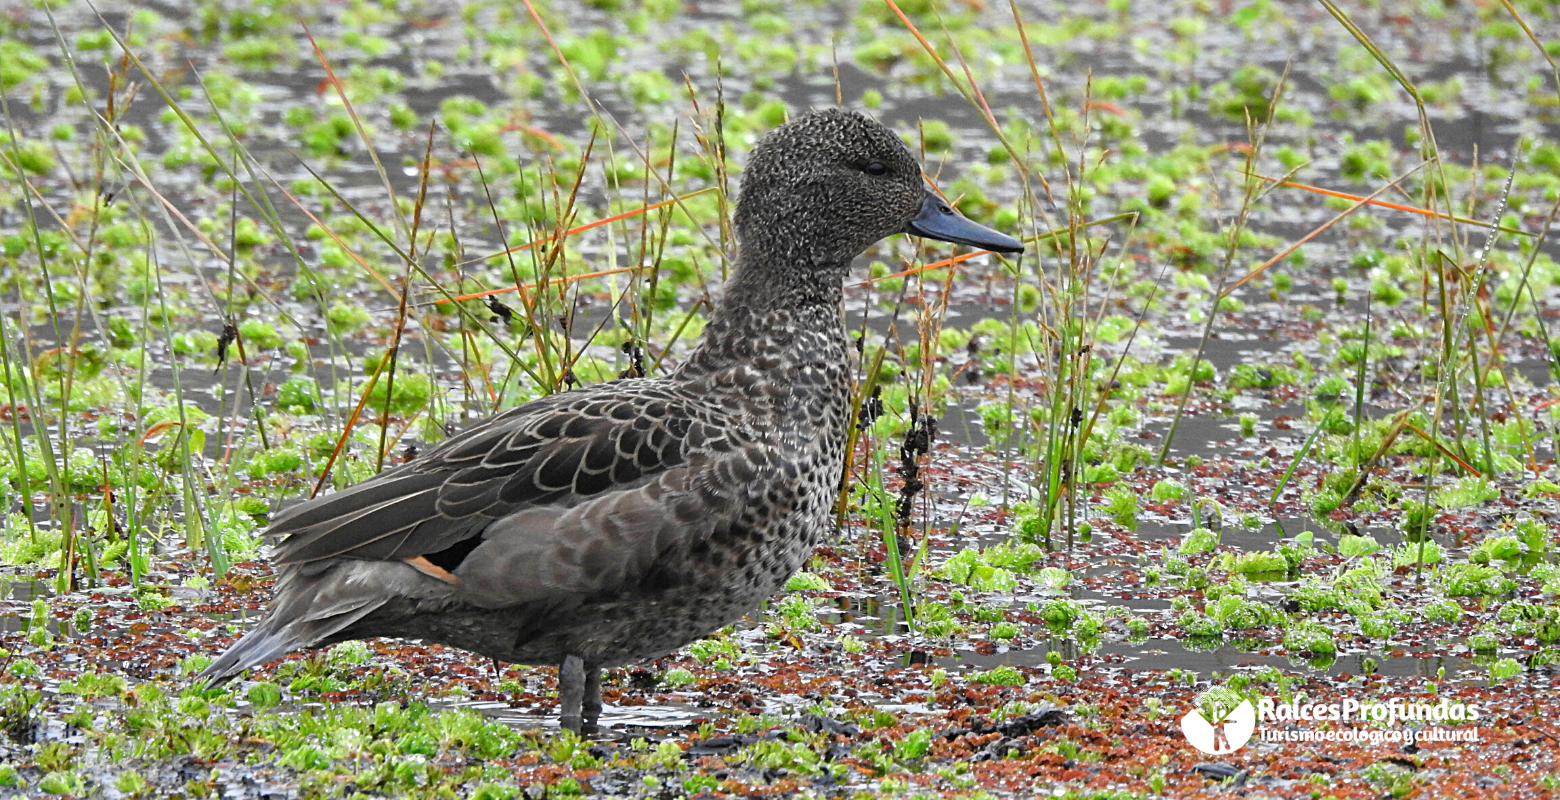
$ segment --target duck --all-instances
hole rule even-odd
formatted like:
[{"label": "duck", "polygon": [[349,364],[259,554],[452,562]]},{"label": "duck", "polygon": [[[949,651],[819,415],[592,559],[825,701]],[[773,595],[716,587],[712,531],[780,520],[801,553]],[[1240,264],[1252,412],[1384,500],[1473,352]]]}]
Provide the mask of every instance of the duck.
[{"label": "duck", "polygon": [[601,670],[663,656],[737,621],[775,593],[825,539],[841,488],[856,350],[843,323],[843,285],[854,259],[880,240],[900,233],[1002,253],[1022,253],[1021,241],[966,218],[928,186],[915,155],[890,128],[859,112],[831,107],[802,115],[769,131],[751,149],[732,219],[737,246],[733,270],[696,346],[681,364],[663,376],[612,380],[542,397],[488,418],[417,458],[340,491],[297,504],[276,514],[266,530],[277,575],[269,608],[259,622],[196,677],[211,688],[290,653],[358,639],[394,637],[442,643],[501,662],[558,666],[559,725],[576,733],[596,730],[602,713]]}]

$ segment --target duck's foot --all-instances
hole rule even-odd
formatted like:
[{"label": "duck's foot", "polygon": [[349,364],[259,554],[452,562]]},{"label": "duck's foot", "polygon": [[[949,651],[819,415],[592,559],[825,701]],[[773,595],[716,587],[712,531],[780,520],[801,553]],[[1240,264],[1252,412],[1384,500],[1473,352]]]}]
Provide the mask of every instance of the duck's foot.
[{"label": "duck's foot", "polygon": [[589,732],[595,732],[598,728],[598,723],[602,710],[602,703],[600,687],[601,670],[597,668],[586,668],[585,673],[585,688],[582,706],[584,729]]},{"label": "duck's foot", "polygon": [[559,669],[560,727],[578,733],[591,733],[596,731],[602,707],[600,691],[600,669],[593,667],[588,667],[580,656],[570,654],[565,657]]}]

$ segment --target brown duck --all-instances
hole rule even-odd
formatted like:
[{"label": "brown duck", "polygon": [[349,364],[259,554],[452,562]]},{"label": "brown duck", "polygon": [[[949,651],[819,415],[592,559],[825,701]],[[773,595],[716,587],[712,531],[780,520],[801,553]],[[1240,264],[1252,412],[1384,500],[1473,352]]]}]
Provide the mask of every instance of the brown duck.
[{"label": "brown duck", "polygon": [[601,711],[599,669],[662,655],[733,622],[765,600],[799,568],[828,530],[843,471],[853,348],[841,321],[842,284],[852,260],[880,238],[905,233],[1002,252],[1021,252],[1021,242],[968,220],[925,187],[918,161],[893,131],[858,113],[827,109],[798,118],[765,135],[750,155],[734,217],[739,249],[735,269],[700,343],[685,363],[665,377],[616,380],[538,399],[489,419],[412,462],[333,494],[310,500],[279,514],[267,532],[281,538],[273,556],[280,574],[266,617],[200,675],[215,685],[292,651],[369,637],[405,637],[445,643],[505,662],[559,664],[561,724],[569,730],[594,727]]}]

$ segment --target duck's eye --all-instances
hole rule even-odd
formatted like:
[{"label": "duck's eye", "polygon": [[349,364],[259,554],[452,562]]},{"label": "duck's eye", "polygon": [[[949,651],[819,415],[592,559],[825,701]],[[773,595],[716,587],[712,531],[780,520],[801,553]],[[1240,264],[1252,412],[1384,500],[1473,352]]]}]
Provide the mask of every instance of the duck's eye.
[{"label": "duck's eye", "polygon": [[881,162],[873,161],[867,164],[863,167],[863,171],[870,176],[879,177],[886,175],[888,171],[887,166]]}]

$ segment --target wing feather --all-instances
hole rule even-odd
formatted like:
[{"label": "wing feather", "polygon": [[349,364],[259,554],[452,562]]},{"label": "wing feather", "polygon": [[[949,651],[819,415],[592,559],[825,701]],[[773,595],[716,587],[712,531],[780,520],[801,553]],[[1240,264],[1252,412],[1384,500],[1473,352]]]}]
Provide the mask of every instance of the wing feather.
[{"label": "wing feather", "polygon": [[[665,472],[634,490],[605,493],[561,512],[545,507],[526,508],[495,521],[485,532],[482,544],[453,572],[460,580],[458,599],[479,607],[496,608],[572,596],[588,597],[632,592],[651,579],[660,580],[683,573],[674,565],[716,533],[738,525],[743,512],[754,499],[758,484],[729,484],[710,492],[702,476],[714,466],[702,459]],[[772,456],[756,471],[778,476],[783,471]]]},{"label": "wing feather", "polygon": [[638,491],[669,472],[685,466],[704,449],[694,442],[724,441],[709,431],[722,425],[721,414],[655,380],[614,381],[540,399],[493,418],[449,440],[420,459],[333,494],[311,500],[278,515],[268,532],[281,538],[275,557],[280,564],[301,564],[338,557],[381,560],[434,556],[455,547],[460,553],[448,559],[431,558],[438,566],[451,570],[482,545],[461,543],[530,508],[554,518],[599,497]]}]

